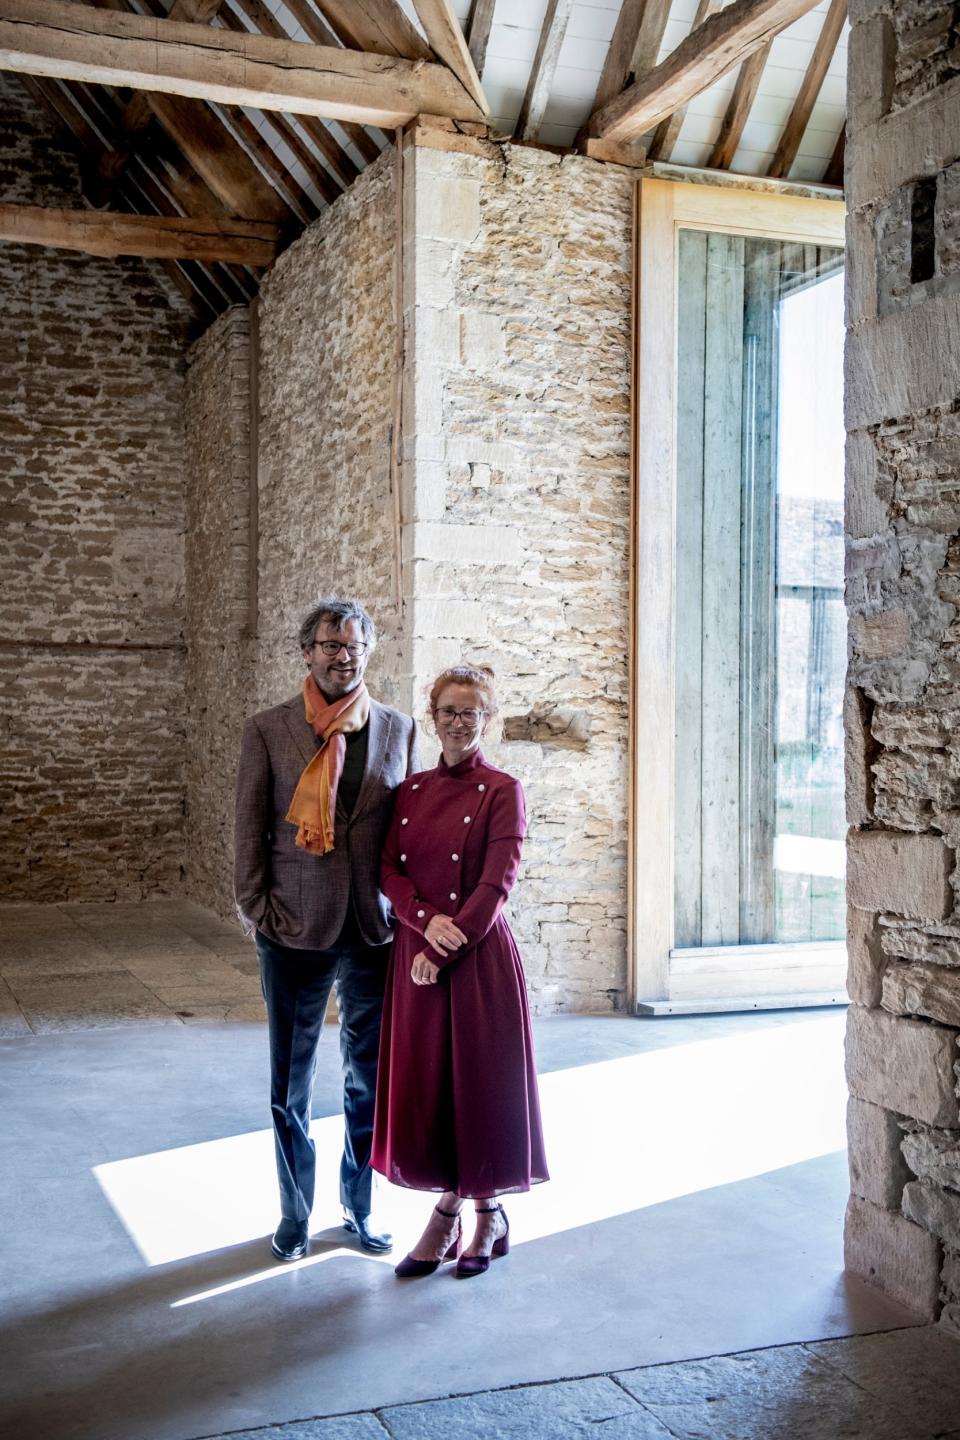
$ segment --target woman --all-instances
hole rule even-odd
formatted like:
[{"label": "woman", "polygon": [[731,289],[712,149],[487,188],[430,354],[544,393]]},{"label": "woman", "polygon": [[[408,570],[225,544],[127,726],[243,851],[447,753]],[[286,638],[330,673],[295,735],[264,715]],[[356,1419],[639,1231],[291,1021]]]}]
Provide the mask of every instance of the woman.
[{"label": "woman", "polygon": [[[408,777],[400,787],[382,867],[381,885],[399,920],[392,951],[382,1026],[372,1165],[396,1185],[442,1193],[419,1242],[395,1270],[403,1278],[433,1273],[444,1260],[456,1256],[458,1276],[478,1275],[509,1248],[509,1225],[498,1195],[522,1190],[549,1178],[544,1157],[531,1034],[523,973],[515,942],[501,910],[516,878],[526,824],[521,784],[483,759],[479,743],[497,709],[491,669],[462,666],[444,671],[431,686],[430,710],[443,750],[437,768]],[[464,1249],[461,1210],[466,1198],[474,1200],[477,1228]]]}]

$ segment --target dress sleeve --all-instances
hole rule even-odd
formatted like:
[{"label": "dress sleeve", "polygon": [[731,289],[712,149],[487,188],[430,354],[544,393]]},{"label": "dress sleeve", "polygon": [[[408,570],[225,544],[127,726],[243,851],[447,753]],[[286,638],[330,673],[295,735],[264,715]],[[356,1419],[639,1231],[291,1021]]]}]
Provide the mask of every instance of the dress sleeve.
[{"label": "dress sleeve", "polygon": [[492,795],[483,868],[478,884],[452,919],[467,937],[467,945],[443,959],[432,952],[430,958],[440,969],[462,957],[481,941],[491,929],[502,909],[517,877],[526,825],[523,791],[518,781],[498,788]]},{"label": "dress sleeve", "polygon": [[[399,921],[423,936],[427,924],[437,910],[418,896],[413,883],[402,868],[400,844],[400,804],[396,803],[394,813],[381,862],[381,890],[389,900]],[[398,792],[398,802],[403,790]]]}]

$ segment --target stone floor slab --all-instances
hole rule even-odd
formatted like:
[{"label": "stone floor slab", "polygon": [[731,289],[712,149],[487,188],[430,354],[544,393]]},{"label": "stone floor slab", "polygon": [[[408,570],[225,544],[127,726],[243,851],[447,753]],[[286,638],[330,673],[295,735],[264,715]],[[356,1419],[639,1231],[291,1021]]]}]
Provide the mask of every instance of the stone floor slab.
[{"label": "stone floor slab", "polygon": [[898,1407],[934,1434],[960,1430],[960,1338],[954,1338],[933,1326],[810,1344],[805,1348],[831,1365],[867,1392],[888,1404]]},{"label": "stone floor slab", "polygon": [[384,1409],[380,1416],[394,1440],[478,1440],[482,1437],[523,1437],[528,1440],[576,1440],[601,1433],[608,1440],[668,1440],[671,1431],[608,1379],[601,1377],[501,1391],[495,1391],[421,1404]]},{"label": "stone floor slab", "polygon": [[705,1437],[721,1437],[725,1440],[870,1440],[931,1440],[931,1431],[903,1409],[871,1395],[801,1345],[778,1348],[643,1369],[616,1375],[616,1380],[666,1425],[677,1440],[701,1440]]},{"label": "stone floor slab", "polygon": [[277,1426],[252,1430],[236,1431],[216,1438],[216,1440],[387,1440],[387,1430],[373,1414],[364,1414],[299,1421]]}]

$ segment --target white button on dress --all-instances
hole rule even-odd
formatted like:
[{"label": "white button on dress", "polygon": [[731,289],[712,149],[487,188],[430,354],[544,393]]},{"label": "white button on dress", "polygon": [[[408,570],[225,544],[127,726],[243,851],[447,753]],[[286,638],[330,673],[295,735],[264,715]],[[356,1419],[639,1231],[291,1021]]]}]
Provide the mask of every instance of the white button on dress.
[{"label": "white button on dress", "polygon": [[417,911],[417,918],[424,918],[425,914],[424,910],[421,909]]},{"label": "white button on dress", "polygon": [[471,818],[469,815],[464,817],[464,823],[470,823]]},{"label": "white button on dress", "polygon": [[458,861],[459,857],[458,853],[454,852],[451,856],[452,861]]},{"label": "white button on dress", "polygon": [[478,785],[478,789],[481,793],[485,791],[485,785],[481,783],[481,784]]},{"label": "white button on dress", "polygon": [[417,790],[421,787],[419,787],[419,783],[415,783],[411,786],[412,790]]},{"label": "white button on dress", "polygon": [[402,826],[406,826],[408,823],[408,819],[404,817],[401,821]]},{"label": "white button on dress", "polygon": [[451,892],[449,896],[450,900],[454,900],[458,897],[457,896],[456,892]]},{"label": "white button on dress", "polygon": [[402,862],[406,862],[407,857],[406,854],[401,854],[400,858]]}]

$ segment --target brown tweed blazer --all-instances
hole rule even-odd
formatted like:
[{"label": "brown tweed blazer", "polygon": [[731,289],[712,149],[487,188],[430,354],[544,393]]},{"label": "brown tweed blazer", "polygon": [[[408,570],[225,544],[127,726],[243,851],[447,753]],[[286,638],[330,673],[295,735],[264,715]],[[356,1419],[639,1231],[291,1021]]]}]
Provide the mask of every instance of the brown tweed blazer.
[{"label": "brown tweed blazer", "polygon": [[381,854],[392,814],[395,791],[403,779],[420,768],[414,719],[371,699],[366,763],[362,782],[352,814],[348,818],[337,804],[335,849],[324,857],[306,853],[295,845],[296,826],[284,819],[302,771],[320,746],[305,717],[302,693],[245,721],[237,776],[234,885],[238,914],[247,933],[254,927],[274,942],[300,949],[325,949],[333,944],[341,932],[351,893],[361,933],[369,944],[386,943],[392,936],[390,907],[379,887]]}]

